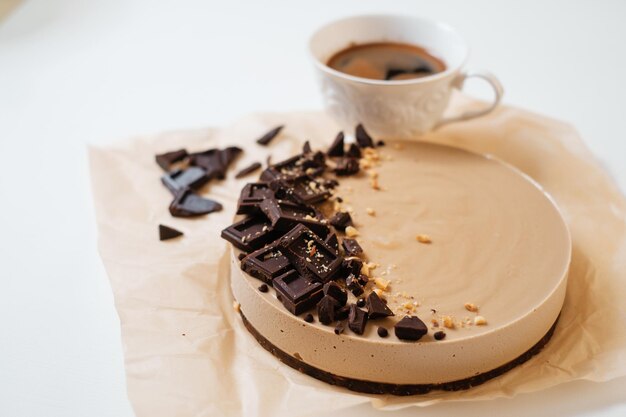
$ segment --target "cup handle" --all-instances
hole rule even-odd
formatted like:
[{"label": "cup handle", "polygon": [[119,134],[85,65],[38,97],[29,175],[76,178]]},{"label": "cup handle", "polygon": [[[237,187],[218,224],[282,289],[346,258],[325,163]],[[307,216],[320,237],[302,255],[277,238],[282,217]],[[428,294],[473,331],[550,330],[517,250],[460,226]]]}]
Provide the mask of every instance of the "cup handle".
[{"label": "cup handle", "polygon": [[460,115],[444,118],[435,125],[435,129],[450,123],[467,120],[483,116],[494,110],[500,103],[504,91],[502,85],[494,75],[486,71],[475,71],[458,75],[454,81],[453,86],[461,90],[466,80],[470,78],[479,78],[487,82],[492,88],[494,92],[494,100],[487,108],[465,112]]}]

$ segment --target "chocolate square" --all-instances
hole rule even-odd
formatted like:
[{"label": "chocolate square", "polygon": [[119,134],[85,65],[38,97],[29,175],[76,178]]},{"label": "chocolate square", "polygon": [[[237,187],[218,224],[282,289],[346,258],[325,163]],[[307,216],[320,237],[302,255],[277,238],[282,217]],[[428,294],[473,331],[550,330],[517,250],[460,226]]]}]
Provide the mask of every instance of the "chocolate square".
[{"label": "chocolate square", "polygon": [[273,285],[276,291],[277,297],[292,314],[298,315],[311,308],[321,299],[323,295],[321,283],[314,281],[307,277],[300,275],[297,271],[291,270],[273,280]]},{"label": "chocolate square", "polygon": [[259,212],[259,206],[265,199],[272,198],[274,194],[272,190],[270,190],[267,183],[247,183],[241,191],[238,203],[237,214],[254,214]]},{"label": "chocolate square", "polygon": [[261,216],[248,217],[229,226],[221,232],[221,237],[233,244],[236,247],[247,252],[251,252],[262,247],[265,244],[275,239],[280,236],[280,232],[275,231],[267,219]]},{"label": "chocolate square", "polygon": [[241,269],[250,275],[271,285],[273,279],[285,273],[293,268],[288,260],[275,245],[269,245],[251,253],[244,258],[241,263]]}]

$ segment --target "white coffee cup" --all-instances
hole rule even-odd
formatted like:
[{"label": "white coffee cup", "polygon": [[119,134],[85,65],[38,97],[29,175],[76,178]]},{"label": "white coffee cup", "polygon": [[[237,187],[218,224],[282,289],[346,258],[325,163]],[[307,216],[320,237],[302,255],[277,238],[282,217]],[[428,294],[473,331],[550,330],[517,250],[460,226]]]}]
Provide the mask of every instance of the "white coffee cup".
[{"label": "white coffee cup", "polygon": [[[377,137],[405,139],[413,138],[448,123],[480,117],[492,111],[500,102],[503,92],[500,82],[491,74],[485,71],[465,72],[463,67],[468,57],[468,46],[462,37],[448,25],[424,18],[386,15],[370,15],[345,18],[325,25],[312,35],[309,46],[318,75],[326,108],[344,130],[351,132],[358,123],[363,123],[369,132]],[[444,61],[446,68],[443,72],[415,79],[383,81],[358,77],[340,72],[326,65],[331,56],[353,44],[385,41],[415,44],[424,48],[432,55]],[[481,79],[490,84],[494,92],[494,101],[487,107],[447,118],[442,117],[454,88],[461,89],[465,80],[473,77]]]}]

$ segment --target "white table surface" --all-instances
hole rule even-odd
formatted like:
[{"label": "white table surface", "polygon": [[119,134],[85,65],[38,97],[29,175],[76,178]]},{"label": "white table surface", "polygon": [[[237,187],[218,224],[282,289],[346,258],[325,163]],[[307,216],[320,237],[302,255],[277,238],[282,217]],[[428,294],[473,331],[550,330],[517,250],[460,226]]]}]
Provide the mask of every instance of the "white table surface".
[{"label": "white table surface", "polygon": [[[626,190],[626,107],[620,99],[626,95],[626,1],[370,1],[366,0],[320,1],[288,1],[26,0],[0,22],[0,274],[0,416],[109,416],[122,417],[134,415],[126,397],[119,325],[108,281],[97,253],[95,223],[91,200],[85,144],[103,144],[136,134],[225,124],[248,112],[263,110],[284,111],[322,107],[305,50],[306,37],[320,24],[336,17],[360,13],[383,12],[422,15],[450,22],[467,37],[473,49],[469,67],[489,69],[499,76],[506,89],[505,102],[571,122],[620,184]],[[621,387],[625,379],[604,384],[577,382],[539,393],[482,403],[441,405],[422,410],[410,410],[387,415],[445,415],[622,416],[626,414],[626,395]],[[368,416],[380,413],[365,406],[345,416]],[[0,12],[16,0],[0,0]]]}]

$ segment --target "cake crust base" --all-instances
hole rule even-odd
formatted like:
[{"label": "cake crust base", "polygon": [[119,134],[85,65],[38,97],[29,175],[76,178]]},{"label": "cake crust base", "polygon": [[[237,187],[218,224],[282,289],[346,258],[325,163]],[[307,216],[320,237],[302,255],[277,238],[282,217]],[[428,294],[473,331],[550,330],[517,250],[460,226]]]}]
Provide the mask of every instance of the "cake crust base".
[{"label": "cake crust base", "polygon": [[492,370],[465,379],[435,384],[394,384],[356,379],[339,376],[312,366],[286,353],[274,345],[256,330],[240,310],[241,317],[244,325],[262,347],[271,353],[285,364],[303,373],[332,385],[343,387],[353,391],[370,394],[388,394],[402,396],[425,394],[434,390],[453,391],[465,390],[484,383],[502,374],[527,361],[542,350],[553,335],[560,315],[544,336],[528,350],[518,357]]}]

